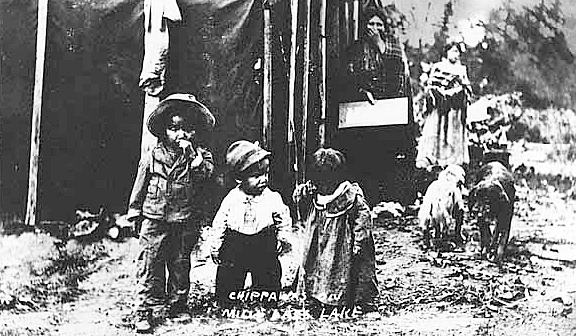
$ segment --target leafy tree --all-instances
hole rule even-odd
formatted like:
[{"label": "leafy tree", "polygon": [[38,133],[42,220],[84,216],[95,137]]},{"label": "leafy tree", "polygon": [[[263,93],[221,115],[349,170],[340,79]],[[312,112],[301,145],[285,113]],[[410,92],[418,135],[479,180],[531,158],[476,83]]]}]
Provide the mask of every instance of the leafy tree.
[{"label": "leafy tree", "polygon": [[[428,44],[422,45],[421,40],[418,47],[411,46],[410,44],[406,44],[405,48],[408,58],[411,62],[411,72],[413,91],[418,99],[420,98],[421,88],[419,85],[419,78],[423,69],[420,68],[421,63],[426,63],[430,64],[436,62],[442,58],[443,54],[443,49],[450,37],[449,32],[449,27],[451,19],[454,14],[452,0],[448,0],[444,5],[443,15],[441,21],[435,25],[438,29],[434,34],[434,40],[432,44]],[[428,5],[429,7],[433,4],[429,1]]]},{"label": "leafy tree", "polygon": [[567,43],[563,30],[565,21],[561,8],[561,0],[549,2],[543,1],[532,7],[524,7],[519,10],[514,9],[510,2],[492,12],[487,22],[482,23],[487,33],[484,41],[471,51],[471,57],[476,65],[471,68],[471,77],[478,79],[486,78],[489,82],[484,89],[486,93],[500,93],[518,90],[523,92],[527,105],[538,107],[544,107],[552,105],[560,107],[573,107],[576,103],[576,92],[570,89],[576,84],[574,57]]}]

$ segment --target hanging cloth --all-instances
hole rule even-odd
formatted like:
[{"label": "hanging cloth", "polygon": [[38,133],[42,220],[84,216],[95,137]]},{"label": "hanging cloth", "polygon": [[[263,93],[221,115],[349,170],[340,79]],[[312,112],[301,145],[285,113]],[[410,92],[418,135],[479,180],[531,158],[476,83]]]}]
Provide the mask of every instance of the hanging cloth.
[{"label": "hanging cloth", "polygon": [[183,19],[176,0],[144,0],[144,28],[145,32],[144,39],[144,56],[141,74],[139,84],[140,88],[145,91],[148,95],[155,96],[159,95],[164,89],[166,68],[168,59],[169,45],[169,33],[167,24],[167,20],[174,22],[179,22]]}]

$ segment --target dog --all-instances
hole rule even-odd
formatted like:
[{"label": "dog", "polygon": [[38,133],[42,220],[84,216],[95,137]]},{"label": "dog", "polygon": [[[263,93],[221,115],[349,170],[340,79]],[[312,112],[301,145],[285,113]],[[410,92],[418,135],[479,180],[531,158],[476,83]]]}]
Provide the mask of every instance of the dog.
[{"label": "dog", "polygon": [[[477,182],[470,192],[469,207],[477,219],[481,238],[481,257],[496,262],[500,262],[504,255],[509,236],[514,209],[515,195],[514,175],[500,162],[490,162],[481,167],[477,175]],[[490,227],[491,222],[495,222],[495,227],[492,234]]]},{"label": "dog", "polygon": [[[465,173],[463,168],[458,165],[449,165],[439,173],[438,178],[429,185],[423,198],[422,204],[419,210],[418,215],[419,223],[423,233],[423,239],[425,248],[430,248],[439,249],[439,243],[447,238],[450,226],[454,221],[454,238],[458,244],[462,243],[461,229],[464,215],[464,205],[463,196],[464,192]],[[432,239],[430,230],[434,230],[434,239]]]},{"label": "dog", "polygon": [[428,187],[433,181],[437,180],[440,173],[443,169],[441,165],[431,165],[424,167],[417,167],[414,172],[413,178],[415,191],[418,197],[422,197],[425,193],[425,192]]}]

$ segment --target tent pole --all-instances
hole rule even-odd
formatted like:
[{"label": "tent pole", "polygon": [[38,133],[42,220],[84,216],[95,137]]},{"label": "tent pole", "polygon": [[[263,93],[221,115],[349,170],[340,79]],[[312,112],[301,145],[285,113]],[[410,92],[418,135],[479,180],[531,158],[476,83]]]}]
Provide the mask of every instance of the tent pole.
[{"label": "tent pole", "polygon": [[298,25],[298,10],[299,0],[291,0],[291,34],[290,57],[289,80],[288,107],[287,138],[288,148],[287,153],[288,171],[290,174],[294,171],[298,172],[298,155],[293,155],[292,151],[295,145],[294,142],[294,131],[295,127],[294,123],[295,105],[295,94],[296,72],[297,33]]},{"label": "tent pole", "polygon": [[31,130],[30,153],[28,190],[27,205],[25,223],[32,226],[37,224],[37,204],[38,178],[41,116],[44,70],[47,26],[48,0],[38,0],[38,20],[36,50],[36,61],[33,104]]},{"label": "tent pole", "polygon": [[307,135],[308,113],[309,82],[310,58],[310,39],[311,17],[311,0],[305,0],[305,12],[306,18],[305,24],[306,24],[304,41],[303,46],[303,79],[302,102],[302,113],[301,148],[301,164],[299,180],[302,184],[306,178],[305,173],[306,167],[307,145]]},{"label": "tent pole", "polygon": [[268,1],[263,1],[263,28],[264,32],[263,41],[264,48],[263,55],[264,53],[263,76],[263,118],[262,137],[263,147],[269,149],[271,148],[271,137],[272,133],[271,129],[272,123],[272,69],[271,40],[272,32],[270,14],[270,5]]},{"label": "tent pole", "polygon": [[359,0],[354,0],[353,7],[353,41],[354,41],[358,40],[359,36],[359,14],[360,8],[359,10],[360,3],[359,5]]},{"label": "tent pole", "polygon": [[345,0],[343,9],[344,13],[344,27],[345,25],[344,34],[345,44],[346,46],[350,44],[350,32],[351,28],[350,17],[350,3],[346,0]]},{"label": "tent pole", "polygon": [[318,131],[320,147],[324,147],[326,143],[326,66],[327,62],[326,57],[326,46],[327,42],[326,31],[326,18],[327,0],[320,0],[320,9],[319,28],[320,32],[319,51],[320,65],[319,70],[320,74],[319,89],[319,98],[320,118]]},{"label": "tent pole", "polygon": [[[3,97],[2,90],[2,68],[3,64],[2,59],[3,59],[2,54],[3,56],[2,50],[2,46],[0,43],[0,102],[2,102],[2,95]],[[0,115],[0,135],[1,135],[2,123],[2,119]],[[1,167],[0,168],[0,186],[2,186],[2,182]],[[3,145],[1,136],[0,137],[0,147],[1,149]],[[0,204],[2,204],[1,193],[0,191]]]},{"label": "tent pole", "polygon": [[156,138],[149,130],[147,126],[147,121],[152,112],[156,109],[160,102],[160,98],[156,96],[152,96],[146,93],[144,95],[144,106],[142,126],[141,147],[140,160],[145,159],[149,152],[153,149],[157,142]]}]

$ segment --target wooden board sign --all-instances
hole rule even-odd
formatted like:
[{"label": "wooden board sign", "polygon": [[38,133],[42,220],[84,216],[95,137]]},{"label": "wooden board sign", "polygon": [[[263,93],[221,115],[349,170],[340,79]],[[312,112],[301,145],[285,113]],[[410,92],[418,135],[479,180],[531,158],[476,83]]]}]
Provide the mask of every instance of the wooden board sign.
[{"label": "wooden board sign", "polygon": [[396,125],[401,125],[408,124],[408,97],[396,98],[377,100],[375,105],[371,104],[367,101],[339,103],[339,128],[364,127],[373,126]]}]

